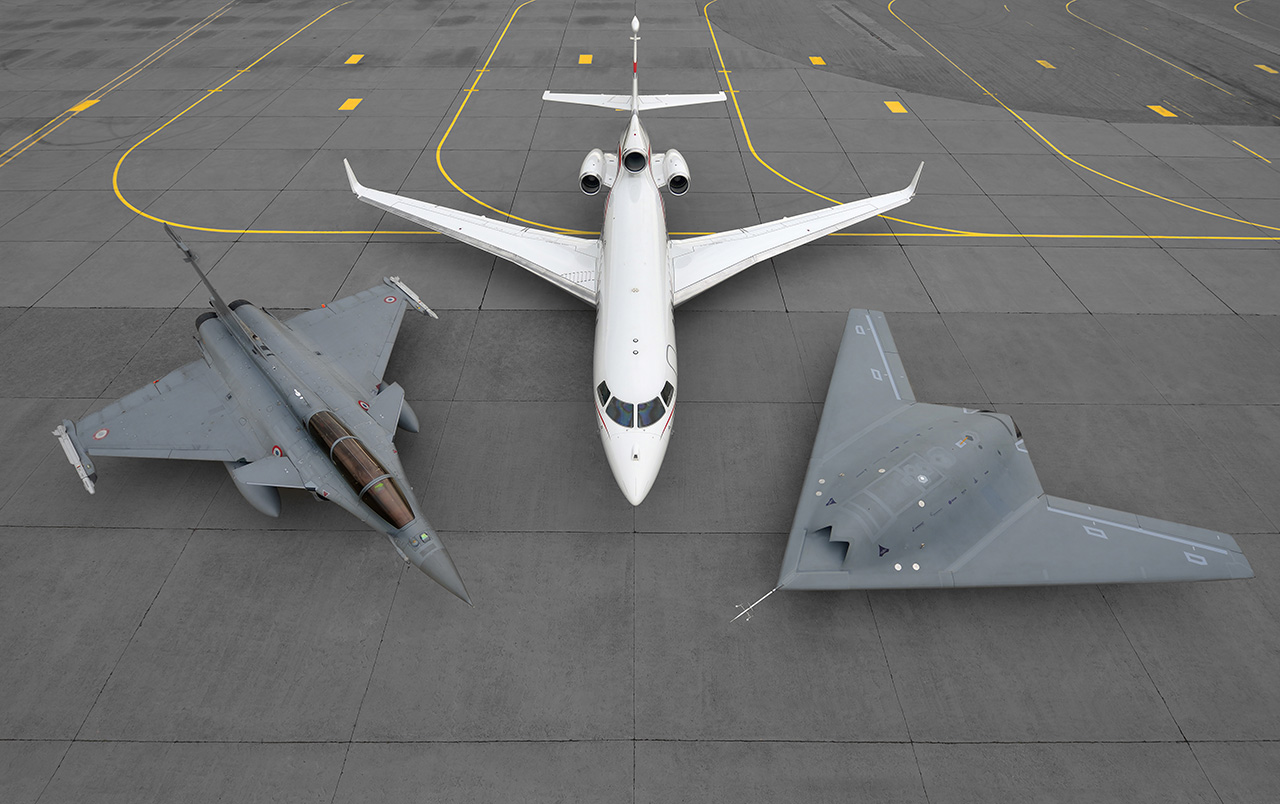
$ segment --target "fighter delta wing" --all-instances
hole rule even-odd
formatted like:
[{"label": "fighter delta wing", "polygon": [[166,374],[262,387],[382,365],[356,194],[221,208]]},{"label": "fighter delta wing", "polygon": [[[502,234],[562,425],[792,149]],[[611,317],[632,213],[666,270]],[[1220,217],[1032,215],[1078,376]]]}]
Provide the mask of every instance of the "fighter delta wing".
[{"label": "fighter delta wing", "polygon": [[915,403],[882,312],[854,310],[849,315],[777,585],[789,589],[845,589],[1072,584],[1205,580],[1253,577],[1249,564],[1229,535],[1045,495],[1016,426],[1008,415]]},{"label": "fighter delta wing", "polygon": [[205,312],[195,322],[202,358],[76,422],[65,421],[53,432],[90,494],[96,480],[93,457],[110,456],[222,461],[240,493],[258,510],[273,517],[281,513],[280,487],[307,489],[320,500],[333,501],[388,537],[401,556],[469,604],[465,587],[446,549],[421,513],[391,439],[397,427],[415,432],[419,424],[399,385],[381,380],[407,305],[435,316],[398,278],[283,322],[243,299],[226,305],[200,269],[189,249],[169,231],[210,292],[215,312]]}]

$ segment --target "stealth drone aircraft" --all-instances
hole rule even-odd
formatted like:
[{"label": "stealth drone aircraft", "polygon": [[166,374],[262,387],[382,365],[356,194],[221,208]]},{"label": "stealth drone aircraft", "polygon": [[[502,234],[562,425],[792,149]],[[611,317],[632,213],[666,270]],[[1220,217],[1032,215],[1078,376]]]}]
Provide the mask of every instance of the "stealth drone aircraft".
[{"label": "stealth drone aircraft", "polygon": [[53,432],[89,492],[94,494],[96,477],[92,456],[118,456],[223,461],[237,489],[259,512],[278,517],[282,506],[278,488],[304,488],[321,500],[334,502],[389,538],[400,556],[470,605],[466,589],[443,543],[422,515],[391,439],[397,427],[417,433],[418,422],[399,385],[381,380],[407,305],[434,318],[435,314],[395,276],[374,287],[283,322],[243,299],[226,304],[196,263],[194,254],[165,226],[210,293],[213,309],[196,319],[197,342],[204,357],[76,422],[66,421]]},{"label": "stealth drone aircraft", "polygon": [[[350,187],[359,200],[513,262],[598,308],[592,394],[597,414],[597,426],[615,479],[630,503],[639,506],[654,484],[667,448],[678,390],[673,308],[754,264],[907,203],[913,197],[920,172],[904,190],[723,233],[676,240],[668,239],[661,188],[682,197],[690,188],[690,172],[684,157],[675,149],[655,154],[639,118],[640,111],[724,101],[724,93],[696,95],[639,95],[634,43],[631,95],[598,95],[545,92],[544,100],[630,111],[630,120],[611,153],[596,149],[588,153],[579,170],[579,188],[590,196],[610,187],[600,239],[590,239],[539,231],[364,187],[347,164]],[[639,20],[632,18],[633,43],[638,42]]]},{"label": "stealth drone aircraft", "polygon": [[1230,535],[1045,495],[1019,430],[1009,415],[916,402],[882,312],[854,309],[849,316],[810,460],[776,589],[842,589],[963,587],[1213,580],[1254,577],[1248,562]]}]

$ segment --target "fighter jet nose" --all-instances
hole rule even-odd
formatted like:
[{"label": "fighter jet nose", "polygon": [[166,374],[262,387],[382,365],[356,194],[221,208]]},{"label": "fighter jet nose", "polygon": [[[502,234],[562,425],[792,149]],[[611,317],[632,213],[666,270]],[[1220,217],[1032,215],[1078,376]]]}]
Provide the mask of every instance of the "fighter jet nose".
[{"label": "fighter jet nose", "polygon": [[419,518],[399,535],[392,538],[394,544],[399,539],[405,539],[404,532],[416,532],[420,535],[396,544],[402,555],[438,584],[470,606],[473,605],[466,590],[465,585],[445,546],[438,536],[423,519]]},{"label": "fighter jet nose", "polygon": [[446,550],[442,544],[438,549],[426,555],[418,566],[429,577],[448,591],[469,605],[473,606],[460,575]]}]

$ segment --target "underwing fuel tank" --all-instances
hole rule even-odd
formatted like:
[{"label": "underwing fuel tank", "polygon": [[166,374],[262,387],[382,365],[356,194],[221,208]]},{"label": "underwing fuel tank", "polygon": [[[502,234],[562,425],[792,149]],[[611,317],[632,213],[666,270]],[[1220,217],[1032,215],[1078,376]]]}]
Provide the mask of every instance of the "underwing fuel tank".
[{"label": "underwing fuel tank", "polygon": [[255,485],[244,482],[237,474],[235,470],[242,464],[223,462],[237,490],[255,509],[268,516],[279,517],[282,509],[281,498],[277,487],[266,485]]}]

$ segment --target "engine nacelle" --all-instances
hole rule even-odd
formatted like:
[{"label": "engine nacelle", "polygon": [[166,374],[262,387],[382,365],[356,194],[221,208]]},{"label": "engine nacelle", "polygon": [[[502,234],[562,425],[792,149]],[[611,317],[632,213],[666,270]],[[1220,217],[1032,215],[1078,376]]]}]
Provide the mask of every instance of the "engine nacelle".
[{"label": "engine nacelle", "polygon": [[688,166],[683,156],[677,150],[673,149],[665,153],[663,161],[665,184],[672,195],[681,196],[687,193],[689,189],[690,177]]},{"label": "engine nacelle", "polygon": [[581,165],[579,178],[581,191],[588,195],[594,195],[598,193],[604,183],[605,157],[601,149],[594,149],[587,154]]}]

